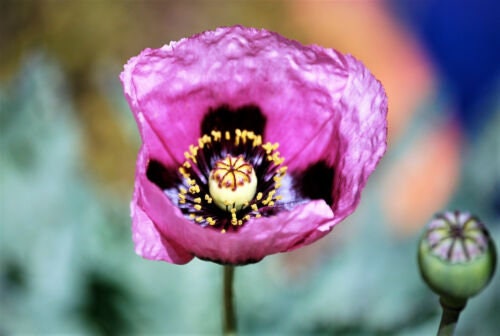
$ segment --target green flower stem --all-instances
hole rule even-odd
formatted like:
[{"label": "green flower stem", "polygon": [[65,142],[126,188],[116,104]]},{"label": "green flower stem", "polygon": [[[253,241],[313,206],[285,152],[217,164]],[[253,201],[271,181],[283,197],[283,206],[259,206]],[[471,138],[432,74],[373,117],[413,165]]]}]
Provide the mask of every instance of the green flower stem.
[{"label": "green flower stem", "polygon": [[237,335],[236,315],[234,305],[233,285],[234,273],[234,266],[230,265],[224,265],[223,268],[223,333],[224,336],[232,336]]},{"label": "green flower stem", "polygon": [[451,302],[441,297],[440,302],[443,310],[440,325],[438,331],[437,336],[453,336],[461,312],[466,304],[466,300],[456,301]]}]

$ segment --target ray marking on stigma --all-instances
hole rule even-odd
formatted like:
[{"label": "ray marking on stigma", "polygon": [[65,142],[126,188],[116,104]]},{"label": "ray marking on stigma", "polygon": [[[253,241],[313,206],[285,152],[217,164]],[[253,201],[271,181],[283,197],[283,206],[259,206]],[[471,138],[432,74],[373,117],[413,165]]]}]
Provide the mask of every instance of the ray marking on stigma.
[{"label": "ray marking on stigma", "polygon": [[283,198],[278,193],[281,182],[287,171],[287,167],[283,165],[284,160],[278,151],[279,143],[263,143],[261,135],[256,134],[252,131],[236,129],[232,132],[228,131],[211,130],[210,134],[203,134],[197,141],[197,146],[191,144],[184,154],[185,160],[178,170],[183,182],[178,188],[178,205],[184,215],[199,225],[218,228],[222,233],[236,229],[252,218],[259,218],[263,216]]}]

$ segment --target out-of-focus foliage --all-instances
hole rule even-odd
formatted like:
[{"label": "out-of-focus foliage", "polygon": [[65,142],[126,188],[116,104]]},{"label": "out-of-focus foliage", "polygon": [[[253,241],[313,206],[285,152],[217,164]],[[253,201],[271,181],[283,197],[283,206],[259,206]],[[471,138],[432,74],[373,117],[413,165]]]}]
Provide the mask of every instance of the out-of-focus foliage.
[{"label": "out-of-focus foliage", "polygon": [[[305,37],[315,43],[317,36],[292,27],[301,11],[288,11],[284,2],[214,1],[159,2],[53,1],[1,1],[0,14],[0,334],[218,334],[220,330],[221,266],[197,260],[183,267],[143,260],[133,253],[128,205],[133,183],[134,160],[138,145],[138,134],[116,78],[123,62],[146,46],[157,47],[174,39],[217,26],[238,23],[270,28],[293,38]],[[269,257],[260,263],[236,269],[237,312],[242,334],[433,335],[439,323],[439,308],[437,299],[420,280],[416,263],[416,224],[402,234],[387,222],[393,221],[404,228],[404,215],[392,216],[387,206],[403,201],[417,205],[428,199],[427,208],[438,195],[422,192],[387,194],[387,183],[405,175],[408,188],[416,188],[412,176],[425,183],[426,176],[451,170],[436,170],[430,164],[418,164],[432,151],[414,150],[421,139],[432,139],[419,147],[437,147],[432,160],[454,166],[458,176],[448,179],[447,192],[440,195],[440,204],[477,213],[488,226],[498,246],[500,239],[500,118],[499,86],[485,95],[477,109],[487,109],[491,117],[472,142],[460,142],[460,137],[448,136],[450,95],[438,84],[432,96],[422,94],[417,108],[408,112],[382,163],[370,182],[356,213],[316,244],[291,253]],[[458,326],[457,335],[496,335],[500,310],[500,284],[497,273],[489,287],[476,298],[470,300]],[[376,15],[370,30],[384,24],[379,9],[367,11]],[[395,80],[406,73],[384,73],[384,65],[376,70]],[[330,34],[331,28],[316,29],[339,40],[344,34]],[[346,31],[344,45],[354,41]],[[310,28],[317,22],[305,21]],[[337,9],[327,13],[335,17]],[[404,157],[406,165],[397,164]]]}]

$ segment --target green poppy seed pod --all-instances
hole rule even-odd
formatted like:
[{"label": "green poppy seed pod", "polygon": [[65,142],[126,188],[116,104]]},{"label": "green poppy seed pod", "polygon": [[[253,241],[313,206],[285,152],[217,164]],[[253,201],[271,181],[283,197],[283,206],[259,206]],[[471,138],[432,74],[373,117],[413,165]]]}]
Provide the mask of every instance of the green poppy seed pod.
[{"label": "green poppy seed pod", "polygon": [[484,225],[477,218],[465,212],[454,211],[437,215],[428,225],[420,241],[418,252],[418,261],[421,274],[424,280],[433,291],[441,296],[442,300],[464,302],[469,298],[477,294],[488,284],[494,273],[496,265],[496,253],[494,243]]}]

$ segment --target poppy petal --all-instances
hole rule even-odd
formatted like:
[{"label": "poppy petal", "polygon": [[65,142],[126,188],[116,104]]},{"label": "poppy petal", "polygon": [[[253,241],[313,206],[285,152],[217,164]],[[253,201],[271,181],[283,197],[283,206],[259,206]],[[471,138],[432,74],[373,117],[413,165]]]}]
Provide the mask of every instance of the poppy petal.
[{"label": "poppy petal", "polygon": [[[140,179],[136,179],[134,195],[131,203],[132,231],[132,236],[135,247],[135,252],[139,255],[147,259],[156,260],[161,260],[177,264],[184,264],[190,261],[194,256],[174,242],[167,239],[162,235],[159,232],[151,219],[138,203],[140,196],[140,187],[139,183]],[[138,174],[141,173],[146,155],[142,149],[139,154],[138,167]]]}]

